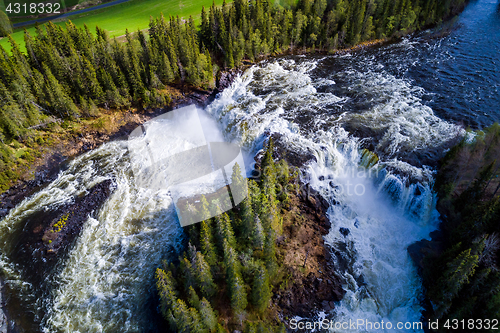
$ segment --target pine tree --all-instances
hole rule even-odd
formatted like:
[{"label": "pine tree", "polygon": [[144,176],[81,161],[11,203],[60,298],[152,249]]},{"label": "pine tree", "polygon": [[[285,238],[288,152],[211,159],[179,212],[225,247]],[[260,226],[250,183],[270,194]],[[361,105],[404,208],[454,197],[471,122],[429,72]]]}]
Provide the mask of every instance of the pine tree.
[{"label": "pine tree", "polygon": [[12,33],[12,26],[10,21],[7,15],[2,11],[0,11],[0,37],[5,37]]},{"label": "pine tree", "polygon": [[453,299],[465,284],[469,282],[469,278],[473,275],[478,264],[479,256],[471,254],[471,249],[468,249],[459,254],[455,259],[448,263],[445,271],[443,272],[442,277],[431,291],[432,299],[440,301],[435,310],[436,317],[440,318],[447,313],[452,304]]},{"label": "pine tree", "polygon": [[186,257],[184,253],[184,257],[179,257],[180,263],[180,269],[184,284],[184,290],[188,290],[190,286],[195,286],[197,285],[197,281],[195,271],[192,264],[192,259],[190,260]]},{"label": "pine tree", "polygon": [[270,227],[266,232],[264,247],[264,257],[268,273],[273,277],[276,272],[277,267],[276,256],[276,232]]},{"label": "pine tree", "polygon": [[168,57],[165,52],[162,52],[161,57],[161,61],[158,70],[160,77],[160,78],[164,84],[172,83],[173,82],[175,77]]},{"label": "pine tree", "polygon": [[200,36],[201,42],[202,44],[210,48],[212,48],[211,34],[209,18],[208,17],[204,6],[202,7],[201,16]]},{"label": "pine tree", "polygon": [[218,241],[222,248],[222,246],[224,242],[224,240],[226,240],[230,246],[234,247],[236,243],[233,230],[231,223],[231,222],[227,213],[222,213],[224,214],[221,214],[215,218],[217,229],[217,233]]},{"label": "pine tree", "polygon": [[258,214],[260,211],[261,205],[260,201],[261,197],[261,192],[260,188],[253,178],[248,181],[248,190],[250,202],[252,206],[252,209],[255,214]]},{"label": "pine tree", "polygon": [[235,313],[241,313],[247,306],[247,296],[244,283],[240,276],[236,276],[234,279],[230,280],[230,289],[231,307]]},{"label": "pine tree", "polygon": [[43,70],[45,74],[44,89],[44,103],[46,107],[59,113],[62,119],[64,113],[70,118],[76,117],[79,113],[76,106],[67,94],[64,89],[61,85],[53,75],[50,69],[44,64],[43,66]]},{"label": "pine tree", "polygon": [[224,266],[226,270],[226,276],[228,280],[233,280],[236,276],[240,276],[241,275],[240,270],[240,264],[238,260],[236,252],[232,246],[224,239],[224,244],[223,242],[224,250]]},{"label": "pine tree", "polygon": [[204,324],[212,333],[215,329],[217,324],[217,317],[209,301],[205,298],[203,298],[200,303],[200,306],[199,311]]},{"label": "pine tree", "polygon": [[240,203],[248,195],[247,180],[243,177],[241,169],[237,162],[232,167],[231,184],[231,192],[233,200],[236,205]]},{"label": "pine tree", "polygon": [[180,77],[180,73],[178,65],[179,61],[176,50],[169,36],[167,36],[166,41],[169,58],[173,73],[175,78],[176,78]]},{"label": "pine tree", "polygon": [[194,308],[189,308],[190,321],[189,332],[209,333],[208,331],[204,325],[203,321],[198,311]]},{"label": "pine tree", "polygon": [[192,286],[190,286],[188,292],[188,297],[189,305],[194,308],[199,309],[200,305],[200,300],[196,292]]},{"label": "pine tree", "polygon": [[157,268],[156,273],[156,283],[157,289],[159,293],[161,301],[161,309],[164,316],[165,316],[167,312],[175,303],[177,299],[177,292],[175,286],[173,277],[171,271],[165,272],[163,269]]},{"label": "pine tree", "polygon": [[205,220],[201,222],[200,242],[202,251],[208,264],[212,267],[216,266],[217,260],[216,254],[213,240],[213,233],[211,224],[211,220]]},{"label": "pine tree", "polygon": [[267,272],[265,268],[260,265],[256,270],[253,281],[252,288],[252,302],[256,309],[257,309],[262,315],[269,305],[272,294],[269,279]]},{"label": "pine tree", "polygon": [[216,293],[217,287],[214,282],[210,268],[202,253],[197,252],[192,263],[192,268],[196,281],[196,285],[200,288],[201,292],[204,297],[210,298]]},{"label": "pine tree", "polygon": [[261,210],[259,214],[265,227],[271,226],[276,233],[277,234],[281,234],[282,230],[281,222],[278,215],[278,203],[276,195],[276,187],[277,183],[276,172],[276,166],[272,156],[273,150],[273,145],[272,138],[270,138],[266,147],[266,150],[262,160],[261,171],[262,169],[262,183],[261,181],[262,192],[260,200],[261,202]]},{"label": "pine tree", "polygon": [[262,250],[263,250],[265,242],[265,238],[264,229],[260,220],[258,216],[255,216],[254,222],[253,224],[252,241],[254,246]]},{"label": "pine tree", "polygon": [[169,321],[170,326],[173,331],[186,333],[191,332],[193,325],[193,320],[192,316],[193,314],[182,299],[177,299],[167,317],[168,323]]},{"label": "pine tree", "polygon": [[250,196],[248,196],[241,202],[242,222],[242,232],[243,238],[249,239],[252,238],[254,225],[254,220],[256,216],[254,214],[253,210]]}]

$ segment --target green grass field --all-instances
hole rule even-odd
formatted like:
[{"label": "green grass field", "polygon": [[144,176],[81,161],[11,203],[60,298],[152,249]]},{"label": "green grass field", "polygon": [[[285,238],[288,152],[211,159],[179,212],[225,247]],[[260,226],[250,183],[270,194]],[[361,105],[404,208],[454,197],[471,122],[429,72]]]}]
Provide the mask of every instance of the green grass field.
[{"label": "green grass field", "polygon": [[[182,18],[188,18],[191,14],[195,19],[199,18],[200,13],[203,5],[206,9],[212,4],[212,0],[131,0],[128,2],[66,18],[62,21],[54,21],[54,23],[64,26],[65,22],[70,19],[76,26],[83,27],[85,23],[94,33],[96,25],[108,31],[111,37],[124,35],[127,28],[131,31],[135,31],[144,29],[148,27],[150,16],[157,17],[162,13],[167,17],[170,15],[178,15]],[[24,48],[24,29],[21,28],[13,32],[12,36],[16,42]],[[0,43],[6,50],[10,50],[10,45],[7,39],[3,38]],[[36,35],[34,27],[26,28],[32,36]],[[216,5],[221,5],[223,0],[215,0]]]}]

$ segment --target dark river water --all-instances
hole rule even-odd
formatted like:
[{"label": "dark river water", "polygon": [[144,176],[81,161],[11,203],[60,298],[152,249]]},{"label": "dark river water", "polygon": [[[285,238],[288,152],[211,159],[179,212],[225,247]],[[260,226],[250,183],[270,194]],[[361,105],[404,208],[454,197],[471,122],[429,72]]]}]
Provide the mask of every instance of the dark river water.
[{"label": "dark river water", "polygon": [[341,67],[350,67],[354,70],[365,71],[375,71],[389,73],[423,89],[420,96],[424,104],[432,108],[435,114],[441,118],[474,129],[480,129],[500,120],[500,2],[492,0],[472,0],[459,17],[437,29],[429,30],[406,39],[400,43],[360,52],[344,61],[335,60],[334,65]]},{"label": "dark river water", "polygon": [[[249,158],[247,168],[269,133],[281,133],[281,144],[294,153],[315,158],[302,167],[302,179],[320,192],[332,205],[328,212],[333,227],[324,240],[334,249],[333,259],[345,281],[346,296],[333,311],[317,313],[319,317],[332,317],[339,321],[363,319],[390,322],[420,321],[422,311],[422,286],[415,267],[406,252],[408,245],[428,236],[438,226],[439,216],[435,208],[436,196],[432,189],[436,162],[450,146],[466,134],[465,128],[480,129],[500,119],[500,15],[498,3],[493,0],[472,1],[457,19],[440,27],[410,36],[398,42],[342,55],[293,56],[270,59],[250,68],[201,112],[226,141],[240,144]],[[0,221],[0,262],[13,317],[28,332],[147,332],[160,330],[151,301],[155,297],[154,272],[172,246],[176,247],[181,231],[169,189],[143,189],[135,183],[133,170],[146,168],[145,160],[131,158],[127,141],[114,141],[74,159],[56,180],[22,202]],[[51,214],[106,179],[112,180],[114,191],[99,211],[91,215],[67,257],[58,260],[56,273],[47,281],[32,280],[29,264],[19,262],[14,241],[22,232],[31,232],[33,218]],[[157,150],[167,154],[189,144],[169,135],[182,129],[182,124],[154,121],[147,125],[145,140],[160,145]],[[375,154],[379,157],[378,163],[373,163]],[[34,299],[42,293],[45,299]]]}]

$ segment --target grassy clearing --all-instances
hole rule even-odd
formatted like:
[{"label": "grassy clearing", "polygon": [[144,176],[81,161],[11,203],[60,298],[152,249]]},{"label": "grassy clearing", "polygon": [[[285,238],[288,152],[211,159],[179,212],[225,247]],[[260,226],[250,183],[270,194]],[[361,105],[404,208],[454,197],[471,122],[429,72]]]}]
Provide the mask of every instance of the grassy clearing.
[{"label": "grassy clearing", "polygon": [[[131,1],[113,6],[73,16],[59,20],[54,20],[54,23],[64,26],[65,22],[71,20],[76,26],[83,27],[85,23],[93,32],[97,25],[109,32],[110,36],[120,36],[125,34],[125,30],[133,31],[148,28],[150,16],[157,17],[162,13],[167,17],[170,15],[179,15],[179,17],[187,19],[191,14],[197,20],[200,14],[202,6],[208,7],[212,4],[212,0],[131,0]],[[24,28],[20,28],[15,30],[12,35],[15,41],[24,48]],[[11,50],[7,38],[0,39],[0,45],[7,50]],[[32,36],[36,35],[35,27],[26,28]],[[216,5],[221,5],[223,0],[215,0]]]}]

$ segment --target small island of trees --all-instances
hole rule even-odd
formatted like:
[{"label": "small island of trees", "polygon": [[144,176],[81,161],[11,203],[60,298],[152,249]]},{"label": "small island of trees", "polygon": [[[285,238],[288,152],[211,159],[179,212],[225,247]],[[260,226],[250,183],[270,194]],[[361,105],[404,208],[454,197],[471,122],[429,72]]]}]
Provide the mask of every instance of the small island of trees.
[{"label": "small island of trees", "polygon": [[[279,280],[280,267],[276,255],[276,239],[282,232],[282,219],[279,211],[289,203],[286,191],[277,191],[298,179],[296,173],[293,178],[285,161],[277,166],[272,157],[272,141],[270,140],[263,158],[261,167],[262,175],[258,182],[242,178],[239,165],[234,164],[232,182],[249,194],[235,209],[186,228],[189,239],[188,250],[176,260],[169,263],[165,262],[156,272],[157,287],[161,301],[161,312],[169,324],[171,331],[180,332],[225,332],[228,327],[237,327],[245,332],[285,332],[284,325],[279,323],[273,313],[268,311],[273,288]],[[209,203],[203,195],[201,202],[201,215],[205,209],[217,212],[218,206],[215,200]]]}]

